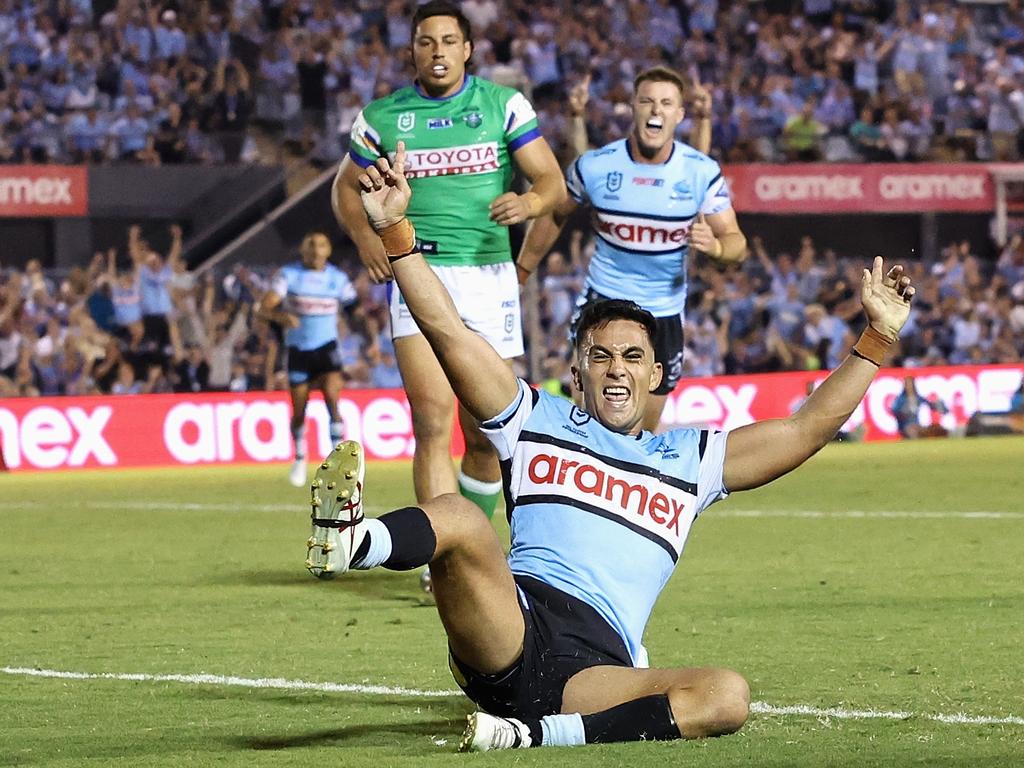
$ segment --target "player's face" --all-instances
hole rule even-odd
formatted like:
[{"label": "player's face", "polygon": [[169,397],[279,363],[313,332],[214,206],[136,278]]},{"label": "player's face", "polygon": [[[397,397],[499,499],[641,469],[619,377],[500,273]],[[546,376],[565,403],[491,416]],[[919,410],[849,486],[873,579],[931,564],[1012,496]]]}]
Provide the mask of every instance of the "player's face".
[{"label": "player's face", "polygon": [[326,264],[331,254],[332,249],[331,244],[327,237],[322,234],[315,234],[306,237],[302,244],[301,253],[304,266],[310,269],[322,270]]},{"label": "player's face", "polygon": [[471,43],[465,39],[456,19],[450,16],[434,16],[423,20],[417,27],[413,40],[413,58],[418,80],[422,88],[435,98],[453,95],[461,87],[465,73],[465,65],[471,54]]},{"label": "player's face", "polygon": [[636,144],[645,157],[652,157],[673,140],[676,128],[684,116],[681,93],[676,85],[670,82],[643,81],[639,86],[633,100],[634,122],[633,133]]},{"label": "player's face", "polygon": [[655,362],[653,347],[644,327],[635,321],[619,319],[588,330],[578,350],[577,365],[572,369],[575,382],[582,395],[584,409],[610,430],[627,434],[639,433],[649,392],[661,382],[662,366]]}]

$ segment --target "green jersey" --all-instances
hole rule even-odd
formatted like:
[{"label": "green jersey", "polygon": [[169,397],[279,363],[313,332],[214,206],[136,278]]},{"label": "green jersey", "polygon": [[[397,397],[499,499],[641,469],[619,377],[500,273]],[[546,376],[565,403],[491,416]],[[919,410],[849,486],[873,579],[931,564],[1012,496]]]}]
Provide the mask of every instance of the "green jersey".
[{"label": "green jersey", "polygon": [[350,158],[362,167],[367,167],[384,154],[393,159],[398,140],[406,142],[406,174],[413,191],[407,216],[415,226],[421,251],[430,263],[442,265],[484,265],[511,261],[508,229],[489,220],[489,205],[495,198],[509,190],[513,173],[511,155],[520,147],[540,137],[535,110],[520,92],[467,74],[461,90],[447,98],[429,98],[416,86],[406,87],[367,105],[355,120],[351,133]]}]

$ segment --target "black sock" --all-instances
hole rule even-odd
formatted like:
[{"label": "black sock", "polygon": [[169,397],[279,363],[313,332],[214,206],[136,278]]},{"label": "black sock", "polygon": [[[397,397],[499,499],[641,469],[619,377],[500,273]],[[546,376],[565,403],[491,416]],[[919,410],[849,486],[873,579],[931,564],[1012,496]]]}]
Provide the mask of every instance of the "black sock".
[{"label": "black sock", "polygon": [[433,557],[436,547],[436,537],[426,513],[418,507],[407,507],[385,514],[379,518],[389,532],[392,542],[391,554],[382,564],[385,568],[402,571],[409,570],[428,564]]},{"label": "black sock", "polygon": [[657,694],[633,700],[594,714],[582,715],[586,743],[632,742],[646,740],[670,740],[682,738],[673,715],[668,696],[664,694]]},{"label": "black sock", "polygon": [[516,717],[528,727],[530,736],[530,747],[537,747],[542,746],[543,732],[540,718],[532,718]]}]

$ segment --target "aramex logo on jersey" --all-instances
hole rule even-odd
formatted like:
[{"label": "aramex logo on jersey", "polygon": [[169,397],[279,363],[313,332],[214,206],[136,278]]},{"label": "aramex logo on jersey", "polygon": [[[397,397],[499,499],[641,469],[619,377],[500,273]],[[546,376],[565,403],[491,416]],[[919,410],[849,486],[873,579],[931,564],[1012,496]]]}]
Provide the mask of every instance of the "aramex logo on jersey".
[{"label": "aramex logo on jersey", "polygon": [[576,501],[598,507],[667,541],[678,556],[693,518],[694,497],[653,477],[610,466],[596,457],[551,447],[548,452],[536,453],[528,457],[528,463],[517,490],[517,499],[536,494],[565,496],[568,504]]},{"label": "aramex logo on jersey", "polygon": [[628,250],[653,253],[665,253],[677,250],[686,245],[692,219],[672,221],[658,220],[612,213],[605,211],[594,211],[594,226],[601,237],[613,246]]},{"label": "aramex logo on jersey", "polygon": [[410,179],[459,174],[473,174],[486,173],[499,170],[497,141],[484,143],[433,149],[412,149],[407,151],[406,174]]}]

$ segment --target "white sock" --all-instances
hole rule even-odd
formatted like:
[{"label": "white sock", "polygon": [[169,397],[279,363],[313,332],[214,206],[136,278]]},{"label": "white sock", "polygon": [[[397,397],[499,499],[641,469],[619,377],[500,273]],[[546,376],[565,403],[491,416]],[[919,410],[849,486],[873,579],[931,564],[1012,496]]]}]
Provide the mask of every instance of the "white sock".
[{"label": "white sock", "polygon": [[344,436],[344,421],[340,420],[330,422],[329,430],[330,438],[332,443],[336,444],[342,440]]},{"label": "white sock", "polygon": [[378,566],[385,562],[392,554],[392,542],[391,535],[387,527],[378,518],[366,518],[361,525],[366,525],[369,548],[365,557],[357,563],[353,562],[352,568],[360,570],[367,570]]},{"label": "white sock", "polygon": [[577,713],[567,714],[548,715],[541,718],[542,737],[541,744],[545,746],[575,746],[585,744],[585,735],[584,726],[581,715]]},{"label": "white sock", "polygon": [[305,423],[297,429],[292,429],[291,432],[293,438],[295,449],[295,457],[296,461],[303,460],[306,458],[306,445],[305,436],[306,432]]},{"label": "white sock", "polygon": [[461,488],[465,488],[468,491],[482,495],[491,495],[501,493],[503,486],[501,480],[490,482],[477,479],[469,476],[460,470],[458,477],[458,482]]}]

